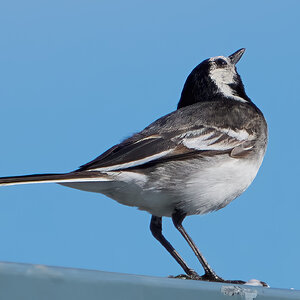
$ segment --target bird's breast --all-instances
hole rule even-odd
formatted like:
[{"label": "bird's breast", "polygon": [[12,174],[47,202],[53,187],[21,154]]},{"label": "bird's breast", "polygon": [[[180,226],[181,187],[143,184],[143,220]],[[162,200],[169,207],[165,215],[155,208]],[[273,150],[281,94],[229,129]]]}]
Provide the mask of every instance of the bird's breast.
[{"label": "bird's breast", "polygon": [[201,165],[198,170],[191,174],[187,179],[185,188],[182,193],[184,199],[180,204],[181,208],[189,215],[198,214],[202,214],[219,209],[224,207],[241,194],[247,189],[254,179],[262,162],[263,154],[258,154],[256,157],[248,159],[242,158],[232,158],[228,156],[220,156],[218,159],[214,158],[213,161]]}]

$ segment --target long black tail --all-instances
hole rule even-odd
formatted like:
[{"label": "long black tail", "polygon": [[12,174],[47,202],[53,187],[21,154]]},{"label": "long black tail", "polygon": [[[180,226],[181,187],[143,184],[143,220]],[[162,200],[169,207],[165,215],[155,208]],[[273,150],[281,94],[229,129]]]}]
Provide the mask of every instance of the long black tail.
[{"label": "long black tail", "polygon": [[19,176],[5,177],[0,178],[0,186],[16,185],[20,184],[43,183],[57,183],[78,182],[84,182],[97,180],[101,181],[101,177],[103,180],[107,180],[107,175],[99,172],[89,171],[80,171],[78,172],[74,172],[59,174],[39,174]]}]

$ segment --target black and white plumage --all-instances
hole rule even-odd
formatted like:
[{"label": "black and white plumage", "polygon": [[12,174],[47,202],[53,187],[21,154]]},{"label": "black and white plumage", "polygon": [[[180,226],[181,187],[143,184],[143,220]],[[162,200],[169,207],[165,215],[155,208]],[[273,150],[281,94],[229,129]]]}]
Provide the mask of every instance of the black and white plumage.
[{"label": "black and white plumage", "polygon": [[[164,246],[182,267],[190,278],[203,280],[224,281],[221,277],[217,276],[208,264],[182,226],[182,221],[187,215],[202,214],[222,208],[244,192],[254,179],[262,162],[267,147],[267,125],[262,113],[246,95],[243,84],[235,66],[246,49],[240,49],[228,57],[218,56],[205,60],[194,69],[188,77],[183,89],[177,110],[157,120],[140,132],[114,146],[92,161],[82,166],[78,170],[63,174],[43,174],[0,178],[0,185],[10,185],[43,182],[53,182],[77,189],[93,192],[101,193],[125,205],[137,207],[152,214],[151,230],[156,239]],[[162,234],[162,220],[163,216],[172,217],[174,224],[190,245],[204,268],[205,274],[200,276],[188,266]]]}]

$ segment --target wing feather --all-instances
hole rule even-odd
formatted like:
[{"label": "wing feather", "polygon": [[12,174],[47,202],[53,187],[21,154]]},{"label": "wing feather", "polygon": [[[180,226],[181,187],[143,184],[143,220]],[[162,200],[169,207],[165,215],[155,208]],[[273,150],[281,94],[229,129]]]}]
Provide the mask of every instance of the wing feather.
[{"label": "wing feather", "polygon": [[196,154],[207,155],[214,155],[227,153],[233,157],[242,157],[249,153],[253,147],[255,137],[244,130],[235,130],[227,128],[218,128],[201,126],[184,132],[177,131],[164,133],[157,135],[143,136],[143,132],[132,137],[119,144],[114,146],[92,161],[80,167],[79,170],[102,171],[122,170],[126,169],[151,165],[174,159],[184,159]]}]

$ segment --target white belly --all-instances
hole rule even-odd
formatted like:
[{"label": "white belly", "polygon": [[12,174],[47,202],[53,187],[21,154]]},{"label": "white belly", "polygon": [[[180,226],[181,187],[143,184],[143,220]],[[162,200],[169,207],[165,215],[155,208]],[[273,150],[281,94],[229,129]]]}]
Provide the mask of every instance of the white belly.
[{"label": "white belly", "polygon": [[230,158],[232,159],[220,160],[213,166],[202,169],[189,178],[186,184],[186,188],[184,192],[185,196],[185,201],[180,205],[188,215],[195,214],[202,214],[219,209],[224,207],[237,197],[243,193],[253,181],[258,171],[262,161]]},{"label": "white belly", "polygon": [[101,193],[125,205],[137,207],[150,213],[157,216],[171,216],[175,208],[181,208],[187,215],[202,214],[219,209],[225,206],[246,190],[255,177],[263,159],[257,160],[239,159],[219,156],[219,159],[214,158],[212,163],[207,161],[199,164],[197,160],[193,161],[188,164],[179,161],[175,164],[167,164],[148,173],[144,174],[125,171],[113,172],[114,171],[107,172],[111,177],[111,181],[84,182],[64,183],[63,185],[82,190],[93,192]]}]

